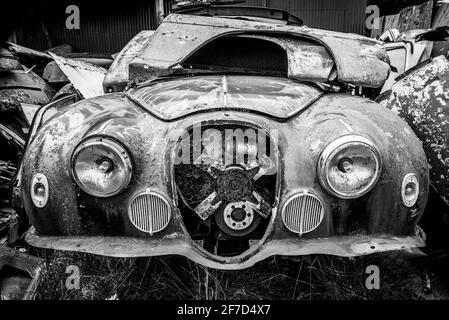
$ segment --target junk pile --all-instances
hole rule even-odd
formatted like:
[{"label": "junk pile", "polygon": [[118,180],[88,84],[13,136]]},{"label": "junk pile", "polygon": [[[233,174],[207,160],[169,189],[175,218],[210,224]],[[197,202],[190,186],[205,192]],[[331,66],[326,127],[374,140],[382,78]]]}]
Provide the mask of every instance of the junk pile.
[{"label": "junk pile", "polygon": [[27,246],[21,236],[25,230],[19,230],[18,225],[28,225],[19,223],[18,219],[24,219],[23,215],[17,214],[10,205],[12,188],[17,171],[34,115],[40,107],[68,95],[76,94],[77,100],[103,94],[102,82],[107,70],[113,61],[112,56],[107,54],[73,53],[70,45],[64,45],[42,52],[8,42],[0,46],[0,205],[0,300],[17,299],[32,299],[34,295],[33,291],[37,284],[43,263],[40,259],[27,253]]}]

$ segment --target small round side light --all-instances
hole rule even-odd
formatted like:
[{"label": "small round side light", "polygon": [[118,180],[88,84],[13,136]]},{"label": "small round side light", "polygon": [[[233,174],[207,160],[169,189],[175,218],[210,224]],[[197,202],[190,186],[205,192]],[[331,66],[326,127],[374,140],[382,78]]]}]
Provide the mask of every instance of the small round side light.
[{"label": "small round side light", "polygon": [[401,192],[401,197],[404,205],[409,208],[414,206],[417,202],[419,195],[419,182],[418,178],[415,174],[411,173],[405,176],[402,183]]},{"label": "small round side light", "polygon": [[43,174],[37,173],[32,178],[30,191],[33,204],[38,208],[42,208],[47,204],[49,195],[49,188],[47,179]]}]

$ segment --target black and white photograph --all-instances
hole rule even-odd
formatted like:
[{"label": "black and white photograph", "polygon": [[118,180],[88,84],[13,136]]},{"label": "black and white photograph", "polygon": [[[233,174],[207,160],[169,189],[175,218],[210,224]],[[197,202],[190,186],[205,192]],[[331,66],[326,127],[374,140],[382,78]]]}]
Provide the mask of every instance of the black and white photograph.
[{"label": "black and white photograph", "polygon": [[5,300],[96,300],[112,305],[138,299],[163,309],[167,319],[280,319],[280,300],[296,311],[306,301],[449,301],[449,0],[237,0],[38,1],[10,0],[0,5],[0,311]]}]

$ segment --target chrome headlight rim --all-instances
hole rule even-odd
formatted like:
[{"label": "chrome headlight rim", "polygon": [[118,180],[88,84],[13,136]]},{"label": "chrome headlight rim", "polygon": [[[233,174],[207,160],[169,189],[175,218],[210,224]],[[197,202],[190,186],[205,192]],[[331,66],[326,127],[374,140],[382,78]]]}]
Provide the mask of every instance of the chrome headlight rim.
[{"label": "chrome headlight rim", "polygon": [[[107,198],[112,197],[122,192],[130,183],[133,172],[133,166],[129,152],[124,146],[113,137],[100,135],[96,135],[87,137],[80,142],[74,150],[71,159],[71,170],[72,176],[79,188],[89,195],[100,198]],[[78,155],[87,148],[93,146],[101,146],[109,148],[119,159],[127,170],[125,178],[120,185],[120,187],[110,192],[100,192],[87,188],[79,178],[75,169],[76,160]]]},{"label": "chrome headlight rim", "polygon": [[[326,191],[335,197],[346,200],[355,199],[362,197],[372,190],[377,183],[381,175],[382,167],[382,163],[383,163],[381,154],[376,145],[369,139],[359,135],[345,135],[333,140],[323,151],[320,156],[318,163],[318,175],[320,183]],[[348,194],[349,193],[340,192],[334,188],[329,180],[328,172],[330,163],[338,153],[346,148],[355,146],[363,146],[373,154],[375,160],[376,168],[375,173],[368,185],[355,192]]]}]

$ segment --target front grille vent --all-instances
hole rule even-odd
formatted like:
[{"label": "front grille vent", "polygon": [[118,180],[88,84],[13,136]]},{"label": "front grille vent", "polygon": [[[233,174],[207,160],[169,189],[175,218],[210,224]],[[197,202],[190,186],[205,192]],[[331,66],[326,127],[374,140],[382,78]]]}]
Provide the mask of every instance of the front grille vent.
[{"label": "front grille vent", "polygon": [[291,231],[300,235],[307,233],[309,233],[317,228],[321,223],[324,217],[324,208],[320,199],[312,194],[305,193],[301,193],[293,196],[287,201],[282,210],[282,219],[285,226]]},{"label": "front grille vent", "polygon": [[141,231],[151,234],[159,232],[166,228],[171,218],[171,211],[170,206],[167,200],[161,196],[153,192],[145,192],[137,195],[130,202],[128,210],[129,217],[134,226]]}]

